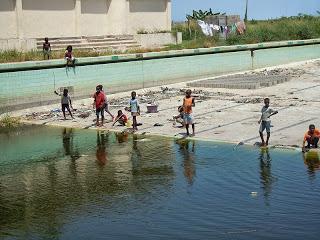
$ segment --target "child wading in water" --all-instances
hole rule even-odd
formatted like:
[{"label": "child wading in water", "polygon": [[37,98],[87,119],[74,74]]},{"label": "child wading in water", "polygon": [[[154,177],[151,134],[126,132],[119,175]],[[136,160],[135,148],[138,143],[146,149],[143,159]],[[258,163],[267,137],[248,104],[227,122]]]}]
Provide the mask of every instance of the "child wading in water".
[{"label": "child wading in water", "polygon": [[134,90],[131,94],[131,99],[129,103],[130,107],[130,109],[129,109],[133,118],[133,130],[138,130],[137,127],[137,121],[136,117],[140,115],[140,107],[138,103],[138,100],[136,98],[136,93]]},{"label": "child wading in water", "polygon": [[[59,93],[56,91],[54,91],[54,93],[60,96],[61,96],[61,106],[64,118],[64,120],[66,120],[65,109],[67,109],[69,113],[73,120],[74,118],[72,114],[70,108],[71,107],[73,110],[71,99],[68,93],[68,89],[64,89],[63,92],[63,94]],[[70,105],[70,106],[69,108],[69,103]]]},{"label": "child wading in water", "polygon": [[[264,101],[264,105],[261,111],[261,117],[259,121],[258,122],[260,125],[259,132],[261,140],[262,141],[261,146],[268,146],[270,135],[271,119],[269,118],[273,115],[277,114],[279,112],[274,110],[269,107],[270,102],[269,98],[265,98]],[[267,137],[266,142],[264,140],[263,133],[265,129],[267,133]]]},{"label": "child wading in water", "polygon": [[189,126],[191,123],[192,127],[192,134],[194,137],[195,133],[195,129],[194,120],[192,114],[192,107],[196,106],[195,105],[195,100],[192,96],[191,98],[191,93],[192,93],[190,89],[189,88],[186,92],[186,96],[183,100],[183,113],[184,123],[186,127],[187,135],[187,136],[191,135],[189,133]]}]

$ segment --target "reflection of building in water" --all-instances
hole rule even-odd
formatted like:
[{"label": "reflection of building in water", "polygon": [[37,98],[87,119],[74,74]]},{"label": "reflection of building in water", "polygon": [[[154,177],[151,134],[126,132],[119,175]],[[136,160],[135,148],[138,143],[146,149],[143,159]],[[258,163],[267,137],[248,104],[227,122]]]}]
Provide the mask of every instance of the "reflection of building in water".
[{"label": "reflection of building in water", "polygon": [[[184,139],[180,139],[175,142],[179,145],[179,151],[181,154],[183,158],[183,160],[184,174],[189,184],[193,184],[196,173],[195,166],[195,162],[194,164],[195,159],[194,155],[195,151],[195,141],[193,140]],[[191,144],[191,149],[190,147]]]},{"label": "reflection of building in water", "polygon": [[[13,167],[9,168],[0,175],[0,239],[3,232],[18,234],[22,234],[21,238],[31,233],[42,239],[53,238],[58,238],[64,223],[75,217],[88,214],[88,208],[106,212],[113,211],[116,207],[120,211],[126,208],[128,204],[124,203],[127,199],[125,197],[120,202],[116,195],[144,198],[144,204],[150,201],[165,199],[170,192],[174,175],[173,167],[174,159],[171,141],[162,140],[157,138],[150,141],[133,141],[130,137],[128,142],[119,142],[115,134],[101,134],[98,139],[95,133],[91,132],[63,131],[63,146],[60,139],[52,138],[51,143],[45,146],[49,157],[44,162],[42,155],[39,161],[35,158],[33,164],[20,164],[18,169]],[[57,158],[52,158],[52,152],[72,153],[73,143],[82,151],[77,161],[67,161],[61,153]],[[100,167],[95,160],[96,156],[97,144],[102,148],[106,148],[107,156],[106,167]],[[39,130],[34,136],[36,143],[48,135],[44,130],[44,137]],[[20,145],[25,141],[23,134],[16,143],[16,149],[21,149]],[[132,158],[136,162],[135,167],[132,163]],[[62,134],[58,131],[58,136]],[[61,148],[57,152],[57,147]]]},{"label": "reflection of building in water", "polygon": [[320,160],[319,153],[317,149],[313,149],[303,154],[304,164],[307,166],[309,175],[311,178],[315,178],[315,171],[319,170],[320,168]]},{"label": "reflection of building in water", "polygon": [[275,179],[272,175],[271,168],[271,163],[272,161],[268,148],[264,149],[261,149],[260,156],[259,154],[260,166],[260,180],[262,185],[263,191],[264,189],[264,195],[267,202],[271,193],[272,189],[272,184],[274,183]]}]

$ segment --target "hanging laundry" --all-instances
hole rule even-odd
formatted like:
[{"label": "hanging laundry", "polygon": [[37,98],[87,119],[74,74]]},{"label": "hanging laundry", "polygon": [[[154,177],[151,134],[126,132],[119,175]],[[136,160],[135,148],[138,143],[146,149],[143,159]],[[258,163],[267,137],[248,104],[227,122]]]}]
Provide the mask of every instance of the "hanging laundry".
[{"label": "hanging laundry", "polygon": [[210,34],[210,33],[209,29],[207,25],[204,21],[198,20],[197,21],[198,25],[200,26],[202,31],[204,35],[209,36]]},{"label": "hanging laundry", "polygon": [[215,31],[220,31],[220,27],[217,25],[210,24],[210,27]]},{"label": "hanging laundry", "polygon": [[203,33],[207,36],[213,36],[213,32],[211,26],[210,28],[209,24],[208,24],[203,21],[199,20],[197,21],[199,26],[200,26]]},{"label": "hanging laundry", "polygon": [[239,34],[241,35],[244,34],[246,30],[246,26],[244,22],[245,21],[241,21],[236,24],[237,28],[238,35]]},{"label": "hanging laundry", "polygon": [[237,26],[235,22],[233,25],[232,23],[231,29],[231,33],[236,33],[237,29]]}]

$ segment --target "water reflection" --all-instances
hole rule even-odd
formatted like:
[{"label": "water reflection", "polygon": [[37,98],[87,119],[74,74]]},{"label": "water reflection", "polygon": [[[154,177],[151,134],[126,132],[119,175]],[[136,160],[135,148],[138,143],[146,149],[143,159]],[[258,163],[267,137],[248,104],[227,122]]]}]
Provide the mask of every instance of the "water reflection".
[{"label": "water reflection", "polygon": [[119,133],[115,133],[115,135],[117,139],[118,143],[123,143],[128,142],[129,133],[127,132],[121,132]]},{"label": "water reflection", "polygon": [[304,164],[307,166],[308,170],[309,177],[312,179],[314,179],[316,176],[315,172],[320,169],[320,161],[319,152],[317,151],[309,151],[305,153],[303,153],[303,156]]},{"label": "water reflection", "polygon": [[70,156],[71,160],[75,161],[76,160],[80,158],[80,154],[78,149],[75,147],[73,142],[74,136],[74,131],[72,128],[68,129],[69,128],[63,128],[62,133],[62,142],[64,150],[64,154],[67,156]]},{"label": "water reflection", "polygon": [[97,144],[96,155],[96,159],[100,166],[104,166],[106,164],[107,160],[106,146],[107,142],[107,135],[105,135],[105,132],[101,131],[97,131]]},{"label": "water reflection", "polygon": [[265,201],[266,199],[266,204],[269,205],[269,198],[271,194],[272,190],[272,186],[275,180],[275,179],[272,174],[271,167],[272,160],[268,148],[261,148],[259,156],[260,166],[260,182],[261,182],[264,193]]},{"label": "water reflection", "polygon": [[[195,164],[195,142],[194,140],[184,139],[179,139],[175,141],[177,142],[175,143],[179,145],[179,151],[183,157],[183,163],[184,171],[184,175],[188,183],[188,184],[192,185],[194,182],[195,177],[196,173]],[[190,146],[191,144],[191,148]]]},{"label": "water reflection", "polygon": [[[69,129],[62,129],[62,134],[58,132],[50,136],[45,130],[42,135],[40,131],[33,135],[33,142],[40,143],[46,137],[50,138],[52,144],[44,146],[48,157],[46,161],[37,161],[20,165],[19,169],[11,168],[0,174],[0,238],[11,234],[17,237],[24,238],[26,234],[32,238],[58,238],[65,223],[80,215],[87,215],[90,207],[90,215],[100,215],[107,216],[106,212],[128,213],[131,208],[130,201],[139,198],[134,207],[145,204],[151,201],[160,200],[168,195],[174,179],[172,145],[170,141],[159,141],[151,139],[150,141],[139,141],[138,135],[133,137],[127,134],[108,134],[104,132],[89,132],[85,133]],[[31,138],[21,135],[19,141],[18,150],[24,149],[20,144],[29,144]],[[67,161],[63,156],[69,156],[78,161]],[[52,158],[52,152],[65,154]]]}]

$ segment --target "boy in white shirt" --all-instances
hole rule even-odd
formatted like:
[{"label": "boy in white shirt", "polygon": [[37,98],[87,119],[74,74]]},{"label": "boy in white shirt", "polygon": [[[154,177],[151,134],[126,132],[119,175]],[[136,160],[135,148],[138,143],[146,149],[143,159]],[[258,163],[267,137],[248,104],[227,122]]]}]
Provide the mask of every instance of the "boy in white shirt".
[{"label": "boy in white shirt", "polygon": [[[264,105],[261,111],[261,117],[259,121],[258,122],[260,125],[259,132],[261,140],[262,141],[261,146],[268,146],[270,135],[271,119],[269,118],[273,115],[277,114],[279,112],[274,110],[269,107],[270,101],[270,99],[265,97],[264,102],[265,105]],[[267,137],[266,142],[264,140],[263,133],[265,129],[267,133]]]}]

